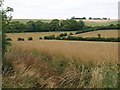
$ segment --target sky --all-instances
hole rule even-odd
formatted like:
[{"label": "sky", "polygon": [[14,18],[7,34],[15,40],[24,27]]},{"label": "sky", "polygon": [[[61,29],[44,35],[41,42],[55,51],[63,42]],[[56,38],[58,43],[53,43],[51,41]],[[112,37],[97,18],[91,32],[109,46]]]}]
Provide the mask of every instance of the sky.
[{"label": "sky", "polygon": [[104,17],[113,19],[117,19],[118,17],[118,1],[120,0],[4,0],[4,6],[8,6],[13,8],[14,10],[13,14],[12,14],[14,19],[62,19],[71,18],[72,16],[79,17],[85,17],[90,18],[88,17],[102,18]]}]

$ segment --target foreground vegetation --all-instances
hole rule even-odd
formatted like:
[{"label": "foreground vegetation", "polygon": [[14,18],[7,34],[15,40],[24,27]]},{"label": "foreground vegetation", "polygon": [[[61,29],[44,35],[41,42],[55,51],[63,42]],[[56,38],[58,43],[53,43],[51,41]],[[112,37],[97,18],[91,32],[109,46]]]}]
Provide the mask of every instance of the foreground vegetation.
[{"label": "foreground vegetation", "polygon": [[[90,62],[86,60],[80,61],[84,58],[80,58],[82,59],[76,57],[70,58],[67,57],[62,54],[58,53],[56,54],[52,54],[49,49],[46,49],[47,51],[40,49],[40,51],[39,51],[36,49],[28,49],[24,46],[20,48],[12,46],[6,54],[4,59],[5,61],[5,66],[3,69],[3,87],[6,88],[117,88],[118,70],[118,64],[116,61],[118,60],[111,60],[113,61],[107,60],[109,61],[100,60],[103,62],[99,62],[95,63],[94,60]],[[23,47],[27,49],[22,50]],[[34,48],[33,46],[30,47]]]}]

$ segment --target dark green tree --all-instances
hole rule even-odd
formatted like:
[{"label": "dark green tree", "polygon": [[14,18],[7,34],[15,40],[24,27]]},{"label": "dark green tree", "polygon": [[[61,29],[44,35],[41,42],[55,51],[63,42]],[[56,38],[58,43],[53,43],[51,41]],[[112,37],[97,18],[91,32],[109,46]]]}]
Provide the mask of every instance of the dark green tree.
[{"label": "dark green tree", "polygon": [[[10,43],[7,42],[6,37],[6,33],[5,35],[6,31],[8,31],[9,28],[8,28],[11,20],[12,18],[11,14],[8,15],[8,13],[9,13],[13,12],[13,8],[8,7],[4,10],[3,8],[1,12],[2,16],[2,53],[4,54],[6,51],[6,46],[10,44]],[[3,5],[1,1],[0,6],[2,6]]]},{"label": "dark green tree", "polygon": [[26,28],[25,24],[21,23],[18,21],[14,21],[10,23],[9,26],[9,31],[6,32],[24,32]]},{"label": "dark green tree", "polygon": [[50,31],[59,31],[60,25],[60,21],[57,19],[52,20],[49,24],[49,27]]},{"label": "dark green tree", "polygon": [[30,32],[35,32],[35,22],[31,20],[32,21],[28,21],[26,25],[26,29],[28,30],[25,31]]},{"label": "dark green tree", "polygon": [[36,32],[42,32],[43,31],[42,28],[43,22],[39,21],[36,21],[35,24],[35,28]]}]

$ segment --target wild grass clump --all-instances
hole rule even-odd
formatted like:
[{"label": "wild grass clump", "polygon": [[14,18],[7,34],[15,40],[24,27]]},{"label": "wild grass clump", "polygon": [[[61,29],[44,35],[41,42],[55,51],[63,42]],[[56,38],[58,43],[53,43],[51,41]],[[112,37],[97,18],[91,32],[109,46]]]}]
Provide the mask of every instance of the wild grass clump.
[{"label": "wild grass clump", "polygon": [[20,53],[18,48],[11,48],[6,54],[4,59],[5,61],[3,68],[3,87],[16,88],[115,88],[117,87],[117,83],[118,75],[117,77],[118,72],[118,68],[117,63],[105,63],[93,65],[94,64],[88,65],[87,65],[81,62],[77,62],[80,61],[79,59],[75,61],[73,58],[73,61],[69,60],[70,59],[66,57],[56,53],[54,54],[50,53],[49,51],[47,52],[43,50],[39,51],[35,50],[22,50],[22,48]]}]

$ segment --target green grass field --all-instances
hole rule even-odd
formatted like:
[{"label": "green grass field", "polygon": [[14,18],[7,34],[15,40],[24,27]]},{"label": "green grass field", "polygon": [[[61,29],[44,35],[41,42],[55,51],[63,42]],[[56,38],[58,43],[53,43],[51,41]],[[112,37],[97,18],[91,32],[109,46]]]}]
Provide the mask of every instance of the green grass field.
[{"label": "green grass field", "polygon": [[[93,26],[98,26],[107,25],[114,24],[118,24],[118,21],[116,20],[82,20],[84,21],[86,25]],[[49,22],[53,20],[51,19],[14,19],[11,21],[20,21],[21,23],[25,23],[31,20],[35,21],[40,20],[43,22]]]},{"label": "green grass field", "polygon": [[118,21],[116,20],[85,20],[85,24],[91,26],[100,26],[105,25],[116,24],[114,25],[118,24]]}]

